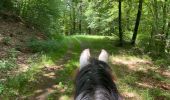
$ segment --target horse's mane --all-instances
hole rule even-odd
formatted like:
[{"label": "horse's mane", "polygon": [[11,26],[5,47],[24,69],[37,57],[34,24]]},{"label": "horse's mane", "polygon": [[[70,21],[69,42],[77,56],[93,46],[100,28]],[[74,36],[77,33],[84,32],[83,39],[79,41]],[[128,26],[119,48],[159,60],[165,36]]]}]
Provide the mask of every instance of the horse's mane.
[{"label": "horse's mane", "polygon": [[98,60],[93,58],[89,60],[90,63],[81,69],[77,74],[76,81],[75,80],[76,87],[75,100],[118,100],[118,91],[115,84],[112,79],[111,71],[110,67],[104,62]]}]

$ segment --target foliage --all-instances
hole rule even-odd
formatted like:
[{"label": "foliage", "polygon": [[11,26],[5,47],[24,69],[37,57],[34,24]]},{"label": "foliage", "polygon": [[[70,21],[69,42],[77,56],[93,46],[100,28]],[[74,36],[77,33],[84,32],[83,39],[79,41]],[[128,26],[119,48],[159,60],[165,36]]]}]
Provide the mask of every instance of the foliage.
[{"label": "foliage", "polygon": [[2,93],[4,89],[4,85],[0,83],[0,95]]},{"label": "foliage", "polygon": [[[69,34],[67,33],[72,33],[73,29],[76,32],[72,34],[78,33],[80,34],[85,33],[85,34],[112,35],[118,35],[118,2],[114,0],[113,1],[93,0],[94,1],[89,0],[77,1],[65,0],[63,4],[69,5],[67,6],[62,7],[65,8],[63,15],[63,25],[63,33],[67,35]],[[152,0],[143,2],[142,17],[140,22],[138,34],[137,44],[138,44],[138,42],[142,42],[144,41],[140,41],[140,36],[145,36],[144,40],[150,40],[146,42],[145,43],[147,48],[148,45],[149,52],[156,52],[152,54],[156,56],[161,54],[168,50],[169,47],[167,46],[169,38],[168,38],[164,36],[169,34],[169,27],[170,25],[168,25],[169,21],[169,16],[168,16],[170,13],[168,9],[170,6],[170,2],[167,0]],[[132,34],[134,30],[134,26],[137,12],[138,2],[139,1],[131,0],[123,0],[122,3],[122,21],[123,37],[131,39]],[[86,27],[81,29],[81,33],[79,33],[79,28],[80,29],[79,25]],[[68,19],[65,22],[64,19]]]},{"label": "foliage", "polygon": [[12,10],[13,6],[13,0],[1,0],[0,7],[0,11],[5,10]]},{"label": "foliage", "polygon": [[[111,64],[118,78],[119,87],[122,92],[134,92],[142,96],[143,98],[148,100],[157,99],[157,97],[163,97],[168,100],[170,96],[167,91],[162,89],[162,86],[157,85],[156,83],[160,83],[162,85],[167,85],[163,82],[169,84],[169,78],[163,76],[162,71],[157,71],[160,69],[165,69],[166,71],[170,69],[170,9],[170,0],[143,0],[142,15],[140,21],[138,33],[135,47],[131,46],[128,44],[133,34],[135,25],[135,19],[137,14],[138,0],[122,0],[122,13],[122,28],[124,47],[120,48],[116,46],[118,38],[119,21],[118,14],[119,9],[118,6],[118,0],[1,0],[0,5],[0,19],[2,15],[17,15],[26,26],[33,29],[37,29],[49,37],[48,39],[31,39],[27,42],[26,46],[32,53],[36,53],[41,56],[36,63],[32,58],[28,71],[12,77],[7,78],[6,84],[0,82],[0,95],[8,98],[10,97],[26,96],[31,94],[33,90],[31,90],[29,83],[37,82],[36,78],[42,70],[41,68],[47,64],[51,65],[62,66],[61,70],[54,71],[58,76],[55,81],[59,89],[67,89],[64,93],[66,99],[68,99],[73,90],[72,74],[78,65],[79,55],[82,49],[89,48],[97,55],[102,48],[108,50],[110,54],[114,56],[119,55],[123,57],[126,55],[128,60],[132,55],[137,57],[143,61],[143,56],[147,56],[147,58],[151,59],[150,61],[140,65],[140,70],[136,71],[135,67],[141,63],[139,61],[134,67],[134,62],[122,64]],[[6,72],[17,67],[17,53],[19,52],[14,49],[10,49],[7,53],[7,57],[0,60],[0,72]],[[8,47],[12,46],[11,40],[13,37],[6,36],[0,41],[4,45]],[[148,87],[140,86],[136,83],[142,83],[148,80],[143,79],[153,80],[153,83],[145,85],[148,86],[153,85],[153,87]],[[55,93],[61,95],[60,91],[56,90]],[[59,36],[61,35],[75,35],[73,36]],[[77,35],[75,34],[90,34],[88,35]],[[98,35],[105,35],[103,36],[96,36]],[[147,66],[151,67],[149,70]],[[134,57],[132,61],[135,61]]]},{"label": "foliage", "polygon": [[29,47],[27,48],[30,48],[32,52],[39,52],[43,51],[46,52],[53,51],[57,51],[59,48],[60,50],[61,44],[55,40],[42,41],[44,40],[40,41],[35,40],[33,41],[28,42],[27,46]]},{"label": "foliage", "polygon": [[6,70],[14,67],[16,65],[12,62],[4,60],[0,60],[0,68],[1,70],[4,69]]},{"label": "foliage", "polygon": [[[67,98],[71,98],[74,90],[73,83],[74,77],[76,72],[76,68],[79,66],[78,62],[79,56],[82,50],[83,49],[88,47],[95,56],[97,57],[100,52],[101,48],[106,49],[109,53],[109,54],[117,59],[122,60],[122,58],[130,61],[129,64],[134,64],[142,70],[136,71],[128,68],[128,64],[121,64],[121,62],[113,65],[113,61],[112,57],[110,64],[116,76],[116,83],[121,93],[127,92],[130,93],[138,94],[137,97],[141,97],[143,99],[152,99],[158,96],[164,96],[167,100],[169,96],[168,92],[157,87],[152,88],[142,87],[138,86],[137,83],[143,83],[143,79],[151,79],[157,82],[168,82],[169,77],[168,79],[155,71],[150,70],[146,70],[147,72],[144,71],[147,66],[153,67],[158,66],[157,63],[153,65],[147,62],[152,60],[149,56],[142,53],[134,53],[137,49],[132,49],[129,47],[125,47],[121,48],[119,47],[113,46],[113,41],[116,42],[118,38],[101,36],[79,35],[74,36],[68,36],[64,37],[60,40],[53,40],[53,42],[47,40],[41,41],[31,40],[29,41],[36,44],[36,46],[30,48],[41,48],[34,51],[39,52],[43,51],[43,53],[39,53],[39,57],[31,59],[31,63],[29,69],[25,72],[15,76],[8,78],[5,84],[0,85],[2,92],[1,96],[4,98],[17,98],[21,96],[27,97],[32,96],[35,90],[35,85],[45,84],[41,82],[44,80],[40,75],[44,75],[44,69],[47,65],[52,68],[54,64],[56,66],[61,65],[61,69],[51,70],[56,74],[56,78],[54,80],[57,87],[55,91],[47,97],[51,100],[60,99],[60,97]],[[168,61],[162,58],[163,59],[157,62],[165,66]],[[142,62],[135,63],[134,61],[138,60],[139,58]],[[60,92],[60,90],[64,90],[64,92]],[[141,66],[140,63],[145,63]],[[48,80],[46,84],[50,85],[49,84]],[[49,48],[53,45],[52,49]],[[145,58],[148,60],[145,62]],[[62,46],[57,46],[59,44]],[[38,46],[36,43],[39,43]],[[120,58],[116,56],[122,57]],[[157,84],[153,84],[153,86],[155,85]],[[39,80],[37,79],[42,78]],[[50,45],[50,47],[47,46]],[[127,62],[129,61],[124,61]]]},{"label": "foliage", "polygon": [[9,70],[16,67],[17,66],[16,63],[16,59],[17,51],[14,49],[12,49],[8,51],[8,57],[9,58],[0,60],[0,70]]},{"label": "foliage", "polygon": [[2,7],[3,12],[9,12],[17,15],[21,17],[24,22],[25,23],[29,26],[33,28],[36,28],[43,32],[48,36],[53,36],[57,35],[58,36],[60,31],[59,29],[60,19],[59,21],[60,13],[60,7],[61,1],[59,0],[25,0],[3,0],[0,6],[1,9]]},{"label": "foliage", "polygon": [[8,45],[12,44],[11,43],[11,40],[10,42],[11,38],[10,37],[6,37],[2,39],[3,44]]},{"label": "foliage", "polygon": [[58,0],[49,0],[51,1],[45,0],[21,0],[19,3],[19,0],[16,4],[16,8],[17,7],[19,11],[19,15],[23,17],[25,20],[25,21],[42,31],[48,35],[53,35],[58,34],[56,33],[60,31],[58,28],[59,28],[59,21],[58,19],[60,15],[60,7],[59,9],[60,1]]},{"label": "foliage", "polygon": [[[19,16],[21,16],[23,20],[29,27],[36,28],[53,38],[60,37],[58,36],[62,34],[66,35],[81,34],[90,34],[107,35],[111,35],[113,36],[118,35],[118,20],[119,22],[118,15],[118,1],[116,0],[111,1],[109,0],[104,1],[102,0],[60,0],[19,0],[3,0],[1,4],[1,8],[6,8],[13,11]],[[170,17],[169,18],[170,12],[168,9],[170,8],[170,0],[151,0],[149,1],[147,0],[143,2],[141,21],[140,19],[137,41],[137,45],[140,40],[140,36],[145,36],[145,38],[143,39],[150,40],[146,42],[149,48],[147,48],[149,52],[153,52],[152,56],[153,55],[157,56],[163,54],[161,53],[169,52],[169,43]],[[122,24],[123,38],[125,37],[129,42],[134,31],[135,21],[137,13],[138,1],[132,0],[123,0],[121,8],[122,8]]]}]

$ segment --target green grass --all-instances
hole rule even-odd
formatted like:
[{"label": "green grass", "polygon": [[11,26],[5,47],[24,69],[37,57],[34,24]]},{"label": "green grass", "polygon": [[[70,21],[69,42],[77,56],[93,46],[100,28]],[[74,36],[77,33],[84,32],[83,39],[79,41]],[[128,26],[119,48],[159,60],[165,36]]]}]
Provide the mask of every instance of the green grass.
[{"label": "green grass", "polygon": [[[147,68],[144,63],[139,66],[139,70],[135,70],[129,69],[129,65],[127,64],[113,63],[114,59],[113,58],[117,58],[118,60],[123,59],[122,62],[126,61],[131,62],[139,60],[144,60],[152,62],[152,58],[144,53],[139,53],[138,47],[134,48],[130,46],[126,46],[122,48],[114,45],[117,43],[118,38],[115,36],[111,37],[99,36],[93,36],[78,35],[74,36],[67,36],[60,39],[37,41],[36,40],[29,42],[27,46],[39,55],[35,58],[30,58],[31,63],[29,69],[25,72],[15,76],[9,77],[6,83],[0,83],[0,98],[4,98],[6,100],[11,99],[15,99],[18,97],[29,97],[35,91],[36,87],[33,86],[38,83],[42,84],[38,79],[39,75],[43,73],[44,66],[51,66],[56,65],[56,66],[60,65],[65,66],[60,70],[55,70],[56,77],[55,82],[58,86],[56,90],[48,96],[48,100],[58,100],[62,98],[62,100],[68,100],[68,98],[72,98],[74,93],[74,77],[76,68],[79,66],[79,58],[80,54],[83,49],[88,48],[91,50],[91,55],[97,57],[99,54],[101,49],[106,49],[112,57],[111,58],[110,65],[116,78],[116,83],[121,93],[125,93],[126,92],[134,94],[137,98],[137,99],[141,98],[143,100],[152,100],[158,97],[163,97],[165,100],[170,98],[170,93],[166,90],[164,90],[158,87],[150,88],[138,86],[136,83],[141,83],[143,82],[142,78],[150,79],[150,78],[157,82],[163,82],[170,83],[168,78],[163,76],[155,71],[149,70],[146,73],[143,69]],[[163,58],[157,62],[153,62],[153,66],[149,66],[157,68],[157,63],[165,65],[161,62],[169,63]],[[63,93],[59,91],[64,90]],[[138,63],[135,64],[138,65]]]},{"label": "green grass", "polygon": [[10,48],[7,52],[8,56],[6,58],[0,59],[0,72],[3,71],[11,70],[12,69],[17,67],[16,62],[16,56],[18,52],[19,51],[16,51],[13,47],[11,50]]}]

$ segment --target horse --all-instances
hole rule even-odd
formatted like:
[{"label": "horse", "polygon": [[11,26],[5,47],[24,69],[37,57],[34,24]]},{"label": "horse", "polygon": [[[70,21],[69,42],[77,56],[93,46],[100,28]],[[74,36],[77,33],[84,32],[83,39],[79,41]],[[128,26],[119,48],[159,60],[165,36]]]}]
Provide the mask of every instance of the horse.
[{"label": "horse", "polygon": [[108,60],[109,56],[106,50],[102,49],[98,59],[90,57],[90,50],[88,49],[84,49],[80,56],[80,67],[76,75],[75,84],[75,93],[74,100],[122,100],[120,96],[115,83],[112,76],[111,71],[112,71],[108,64]]}]

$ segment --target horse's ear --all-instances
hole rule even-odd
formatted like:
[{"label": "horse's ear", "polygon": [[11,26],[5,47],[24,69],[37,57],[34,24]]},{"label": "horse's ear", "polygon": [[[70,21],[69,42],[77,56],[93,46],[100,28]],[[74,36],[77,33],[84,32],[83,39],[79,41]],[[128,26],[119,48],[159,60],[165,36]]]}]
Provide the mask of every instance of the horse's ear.
[{"label": "horse's ear", "polygon": [[102,49],[100,55],[99,54],[98,60],[103,61],[107,63],[109,58],[109,55],[106,50]]},{"label": "horse's ear", "polygon": [[80,56],[80,70],[84,67],[89,64],[90,54],[90,50],[88,49],[84,49],[86,50],[83,50]]}]

